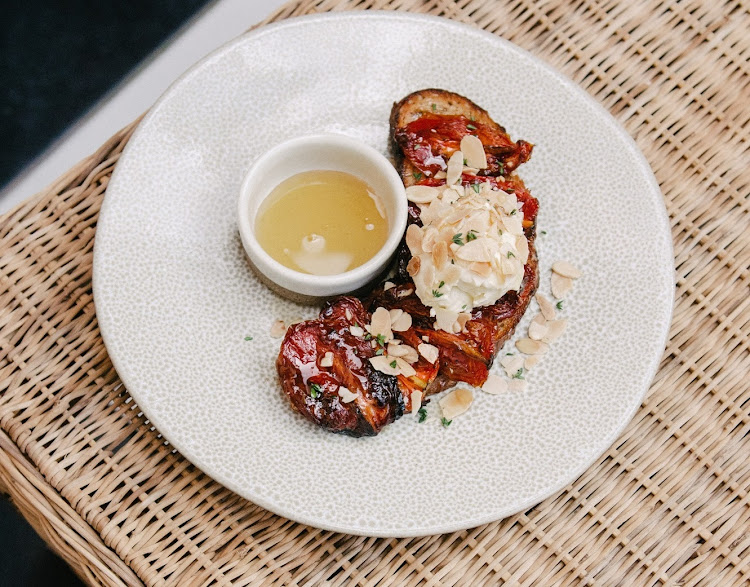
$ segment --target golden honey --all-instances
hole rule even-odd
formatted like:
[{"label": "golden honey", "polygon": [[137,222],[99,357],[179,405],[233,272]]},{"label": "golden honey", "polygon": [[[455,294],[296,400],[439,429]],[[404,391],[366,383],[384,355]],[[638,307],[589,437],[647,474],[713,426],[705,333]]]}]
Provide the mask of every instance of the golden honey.
[{"label": "golden honey", "polygon": [[262,203],[256,218],[255,233],[259,244],[273,259],[294,270],[315,275],[332,275],[346,272],[363,264],[373,257],[384,244],[388,235],[388,221],[380,199],[364,181],[348,173],[328,170],[317,170],[297,174],[280,183]]}]

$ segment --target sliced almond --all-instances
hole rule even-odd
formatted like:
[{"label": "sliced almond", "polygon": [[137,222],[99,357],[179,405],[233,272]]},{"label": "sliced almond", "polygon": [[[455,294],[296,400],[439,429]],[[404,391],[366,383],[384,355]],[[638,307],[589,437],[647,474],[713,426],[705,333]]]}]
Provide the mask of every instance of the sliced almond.
[{"label": "sliced almond", "polygon": [[483,144],[479,138],[473,135],[466,135],[461,139],[460,148],[466,161],[466,165],[473,168],[484,169],[487,167],[487,162]]},{"label": "sliced almond", "polygon": [[403,310],[399,308],[395,308],[389,310],[391,325],[392,325],[394,321],[398,319],[403,313]]},{"label": "sliced almond", "polygon": [[402,345],[407,351],[407,353],[401,357],[408,363],[412,364],[416,363],[419,359],[419,354],[417,350],[412,347],[408,345]]},{"label": "sliced almond", "polygon": [[341,385],[338,389],[338,394],[341,399],[342,403],[349,403],[353,401],[357,398],[357,394],[353,393],[347,388]]},{"label": "sliced almond", "polygon": [[416,375],[416,371],[410,364],[400,357],[396,357],[395,359],[399,373],[400,374],[406,377],[411,377]]},{"label": "sliced almond", "polygon": [[548,329],[547,322],[542,314],[538,314],[531,322],[528,329],[528,334],[529,338],[533,339],[538,341],[543,339],[547,335]]},{"label": "sliced almond", "polygon": [[353,317],[353,316],[349,308],[345,308],[345,316],[347,320],[347,321],[351,321]]},{"label": "sliced almond", "polygon": [[529,370],[535,366],[541,359],[541,355],[534,355],[524,358],[524,369]]},{"label": "sliced almond", "polygon": [[398,292],[397,296],[398,298],[402,298],[410,296],[415,291],[411,288],[407,288]]},{"label": "sliced almond", "polygon": [[448,248],[447,244],[443,241],[438,241],[434,246],[432,250],[432,257],[433,263],[438,270],[443,269],[448,263]]},{"label": "sliced almond", "polygon": [[478,239],[467,242],[464,246],[459,246],[454,255],[460,259],[468,261],[489,262],[491,259],[489,254],[484,244],[483,240]]},{"label": "sliced almond", "polygon": [[386,341],[392,340],[391,323],[391,319],[389,311],[382,307],[378,307],[373,313],[371,318],[370,329],[371,334],[374,336],[382,335]]},{"label": "sliced almond", "polygon": [[520,379],[514,379],[509,382],[508,389],[512,392],[522,392],[526,391],[527,385],[527,381]]},{"label": "sliced almond", "polygon": [[573,284],[573,279],[566,277],[554,272],[551,275],[551,290],[554,297],[558,299],[563,299],[572,288]]},{"label": "sliced almond", "polygon": [[406,230],[405,237],[406,244],[413,255],[417,255],[423,251],[421,244],[423,237],[423,231],[421,227],[415,224],[410,224]]},{"label": "sliced almond", "polygon": [[410,397],[411,401],[411,413],[417,416],[419,415],[418,413],[421,407],[422,399],[422,391],[416,390],[412,392]]},{"label": "sliced almond", "polygon": [[392,317],[391,329],[396,332],[404,332],[410,329],[412,325],[412,316],[407,312],[403,312],[395,318]]},{"label": "sliced almond", "polygon": [[464,157],[463,153],[460,151],[455,151],[448,161],[446,175],[446,185],[450,186],[459,182],[462,174]]},{"label": "sliced almond", "polygon": [[473,394],[471,390],[467,388],[457,388],[444,397],[438,402],[443,416],[447,420],[452,420],[459,415],[467,411],[473,401]]},{"label": "sliced almond", "polygon": [[[433,345],[426,343],[420,343],[418,346],[418,351],[429,363],[434,364],[437,360],[439,356],[439,351],[437,347]],[[429,340],[428,336],[426,340]]]},{"label": "sliced almond", "polygon": [[485,392],[490,394],[495,395],[501,394],[508,391],[508,383],[505,379],[500,377],[493,374],[489,374],[487,379],[481,388]]},{"label": "sliced almond", "polygon": [[387,291],[392,288],[396,286],[395,285],[394,283],[390,281],[386,281],[383,286],[383,291]]},{"label": "sliced almond", "polygon": [[468,268],[484,278],[489,277],[492,273],[492,267],[490,263],[486,262],[472,262]]},{"label": "sliced almond", "polygon": [[333,366],[333,352],[328,351],[324,354],[319,363],[321,367],[329,367]]},{"label": "sliced almond", "polygon": [[[395,376],[401,373],[398,364],[397,359],[388,357],[384,355],[379,355],[369,358],[369,361],[375,369],[385,374]],[[395,367],[391,364],[395,362]]]},{"label": "sliced almond", "polygon": [[556,261],[552,266],[552,271],[562,276],[567,277],[573,279],[577,279],[582,276],[582,272],[574,266],[568,262],[564,261]]},{"label": "sliced almond", "polygon": [[270,330],[270,336],[274,338],[279,338],[284,336],[287,330],[287,326],[285,324],[283,320],[275,320],[272,324]]},{"label": "sliced almond", "polygon": [[536,293],[535,298],[545,319],[548,320],[554,320],[556,316],[555,308],[554,304],[547,299],[544,295],[540,293]]},{"label": "sliced almond", "polygon": [[524,360],[522,356],[518,355],[507,355],[501,359],[500,363],[503,367],[508,377],[513,377],[523,366]]},{"label": "sliced almond", "polygon": [[407,273],[412,277],[416,276],[419,272],[421,267],[421,259],[417,256],[413,256],[410,260],[407,265]]},{"label": "sliced almond", "polygon": [[548,345],[542,342],[530,339],[531,338],[523,338],[514,343],[518,350],[526,354],[533,355],[542,354],[546,353],[548,349]]},{"label": "sliced almond", "polygon": [[447,174],[446,173],[445,171],[441,170],[440,170],[436,172],[434,176],[435,179],[445,179]]},{"label": "sliced almond", "polygon": [[565,329],[567,325],[567,319],[560,319],[552,321],[547,322],[548,330],[543,340],[543,341],[549,343],[553,342],[561,336]]},{"label": "sliced almond", "polygon": [[453,332],[453,325],[456,321],[458,316],[458,312],[440,308],[435,308],[435,315],[436,320],[435,324],[435,328],[449,332]]},{"label": "sliced almond", "polygon": [[429,203],[436,199],[440,193],[438,189],[434,187],[423,185],[414,185],[406,188],[406,195],[408,200],[415,203],[424,204]]},{"label": "sliced almond", "polygon": [[365,332],[363,328],[359,326],[355,325],[353,325],[349,327],[349,329],[350,333],[354,336],[360,337],[364,336]]}]

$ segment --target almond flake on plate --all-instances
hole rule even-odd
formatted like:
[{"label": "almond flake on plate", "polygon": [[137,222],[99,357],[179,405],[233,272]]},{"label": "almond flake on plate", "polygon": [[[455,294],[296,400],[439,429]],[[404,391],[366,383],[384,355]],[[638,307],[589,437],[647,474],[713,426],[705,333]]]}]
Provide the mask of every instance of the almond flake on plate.
[{"label": "almond flake on plate", "polygon": [[[400,371],[397,358],[390,358],[384,355],[378,355],[370,358],[369,361],[375,369],[385,374],[395,376],[400,374]],[[396,362],[394,367],[392,363]]]},{"label": "almond flake on plate", "polygon": [[548,330],[543,340],[543,341],[549,343],[553,342],[561,336],[565,329],[567,325],[567,319],[560,319],[547,322]]},{"label": "almond flake on plate", "polygon": [[487,168],[487,162],[483,144],[479,138],[473,135],[465,135],[461,140],[459,149],[462,151],[468,167],[483,169]]},{"label": "almond flake on plate", "polygon": [[548,344],[528,338],[523,338],[515,342],[515,344],[518,350],[526,354],[533,355],[542,354],[546,353],[548,349]]},{"label": "almond flake on plate", "polygon": [[514,392],[521,392],[526,391],[527,385],[527,381],[520,379],[512,379],[508,385],[509,391]]},{"label": "almond flake on plate", "polygon": [[416,375],[416,371],[410,364],[400,357],[396,357],[395,359],[399,373],[400,374],[406,377],[411,377]]},{"label": "almond flake on plate", "polygon": [[550,320],[554,320],[556,317],[556,313],[554,304],[547,299],[542,293],[536,292],[535,298],[540,308],[541,312],[545,319]]},{"label": "almond flake on plate", "polygon": [[567,277],[573,279],[577,279],[582,276],[582,272],[571,264],[565,261],[556,261],[552,266],[552,271],[562,276]]},{"label": "almond flake on plate", "polygon": [[415,415],[415,416],[419,416],[419,411],[421,407],[422,399],[422,391],[416,390],[412,392],[410,397],[411,401],[411,413]]},{"label": "almond flake on plate", "polygon": [[353,401],[357,398],[356,394],[351,392],[349,389],[341,385],[338,389],[338,393],[343,403],[349,403]]},{"label": "almond flake on plate", "polygon": [[563,299],[568,292],[572,289],[573,281],[570,277],[565,277],[557,273],[553,272],[551,276],[551,290],[554,297],[558,299]]},{"label": "almond flake on plate", "polygon": [[396,332],[403,332],[409,330],[412,325],[412,317],[409,313],[402,310],[397,311],[401,313],[394,314],[397,310],[391,310],[391,329]]},{"label": "almond flake on plate", "polygon": [[383,291],[387,291],[392,288],[396,286],[395,285],[394,283],[390,281],[386,281],[383,286]]},{"label": "almond flake on plate", "polygon": [[364,336],[364,331],[362,327],[355,325],[353,325],[349,327],[349,329],[350,333],[354,336],[360,337]]},{"label": "almond flake on plate", "polygon": [[287,326],[285,324],[283,320],[275,320],[272,324],[270,330],[270,336],[274,338],[279,338],[284,336],[287,330]]},{"label": "almond flake on plate", "polygon": [[446,185],[452,185],[456,183],[460,180],[463,168],[463,161],[464,157],[462,152],[459,150],[453,153],[448,162],[446,174]]},{"label": "almond flake on plate", "polygon": [[541,355],[533,355],[525,358],[524,361],[524,367],[527,371],[537,365],[541,359]]},{"label": "almond flake on plate", "polygon": [[533,319],[529,325],[528,331],[528,335],[530,339],[537,340],[543,340],[546,335],[548,331],[548,327],[547,322],[542,314],[539,314]]},{"label": "almond flake on plate", "polygon": [[446,420],[452,420],[459,415],[467,411],[473,401],[473,394],[471,390],[467,388],[457,388],[444,397],[438,402],[443,416]]},{"label": "almond flake on plate", "polygon": [[422,204],[429,203],[436,199],[440,192],[437,188],[424,185],[413,185],[406,188],[406,195],[408,200],[415,203]]},{"label": "almond flake on plate", "polygon": [[509,386],[507,381],[500,377],[493,374],[489,374],[487,379],[481,388],[484,392],[494,395],[498,395],[508,391]]},{"label": "almond flake on plate", "polygon": [[518,355],[506,355],[501,359],[500,363],[504,368],[506,372],[509,377],[513,377],[523,366],[524,358]]}]

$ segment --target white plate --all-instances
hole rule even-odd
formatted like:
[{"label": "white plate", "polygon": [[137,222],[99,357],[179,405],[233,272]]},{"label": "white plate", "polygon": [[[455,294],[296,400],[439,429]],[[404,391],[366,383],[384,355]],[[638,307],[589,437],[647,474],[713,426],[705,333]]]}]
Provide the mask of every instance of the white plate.
[{"label": "white plate", "polygon": [[[141,123],[122,156],[108,188],[97,228],[94,262],[94,293],[98,318],[108,351],[126,387],[159,431],[187,458],[225,486],[275,513],[318,527],[365,535],[406,536],[452,531],[495,520],[536,504],[574,480],[610,446],[634,414],[650,384],[663,351],[671,315],[673,288],[671,237],[663,201],[649,167],[627,134],[579,88],[522,50],[490,34],[443,19],[402,13],[341,13],[288,20],[250,32],[201,61],[170,88]],[[268,335],[275,318],[314,317],[318,309],[297,306],[274,295],[255,279],[245,260],[234,216],[239,186],[253,160],[274,144],[301,134],[331,131],[359,137],[385,153],[390,105],[408,93],[424,87],[438,87],[462,93],[482,106],[512,134],[536,144],[533,158],[520,172],[541,204],[538,244],[544,288],[552,261],[565,258],[584,270],[561,314],[570,320],[567,332],[528,376],[529,391],[490,397],[478,390],[474,406],[445,429],[439,423],[436,401],[427,408],[432,417],[423,425],[406,416],[373,438],[355,439],[322,431],[292,412],[278,385],[274,363],[280,343]]]}]

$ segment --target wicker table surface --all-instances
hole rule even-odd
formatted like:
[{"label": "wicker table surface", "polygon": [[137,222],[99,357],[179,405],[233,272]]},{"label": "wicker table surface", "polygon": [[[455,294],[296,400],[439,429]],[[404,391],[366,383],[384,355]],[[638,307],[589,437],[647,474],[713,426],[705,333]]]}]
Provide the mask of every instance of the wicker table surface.
[{"label": "wicker table surface", "polygon": [[45,190],[0,220],[0,487],[47,542],[92,584],[349,584],[700,585],[750,585],[750,11],[746,2],[719,0],[501,0],[494,2],[479,0],[298,0],[285,5],[270,21],[315,11],[376,8],[429,12],[479,26],[520,45],[574,79],[626,127],[648,159],[660,184],[671,221],[677,282],[676,305],[668,345],[653,385],[631,424],[607,453],[574,483],[532,509],[498,522],[452,534],[412,539],[375,539],[325,532],[280,518],[226,490],[174,452],[138,410],[117,377],[99,335],[91,291],[92,248],[99,208],[112,170],[136,123],[130,125]]}]

